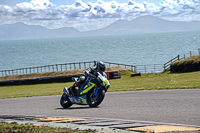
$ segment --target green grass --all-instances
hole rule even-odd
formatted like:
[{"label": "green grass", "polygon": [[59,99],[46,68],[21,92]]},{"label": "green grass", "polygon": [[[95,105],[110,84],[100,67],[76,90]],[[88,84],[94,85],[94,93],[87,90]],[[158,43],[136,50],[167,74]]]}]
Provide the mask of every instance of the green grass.
[{"label": "green grass", "polygon": [[172,66],[175,65],[175,66],[182,65],[191,65],[197,63],[199,63],[200,61],[200,55],[196,55],[189,57],[185,59],[177,61],[171,64]]},{"label": "green grass", "polygon": [[[141,76],[131,77],[130,78],[130,74],[133,72],[127,71],[121,71],[121,79],[114,79],[110,80],[111,87],[110,87],[108,91],[118,91],[139,90],[145,90],[166,89],[177,89],[196,88],[200,88],[200,71],[196,72],[184,73],[173,73],[153,74],[145,74]],[[52,95],[60,95],[62,94],[62,90],[64,86],[70,87],[73,83],[71,82],[67,82],[69,83],[58,83],[44,84],[28,85],[8,86],[1,86],[0,89],[0,98],[25,97],[35,96]]]},{"label": "green grass", "polygon": [[74,130],[62,128],[56,128],[44,126],[37,126],[31,125],[25,124],[27,125],[21,124],[16,123],[18,122],[13,122],[9,124],[10,123],[4,122],[0,122],[0,133],[53,133],[51,132],[56,133],[76,133],[74,132],[79,133],[86,133],[91,132],[89,133],[95,132],[91,130],[83,131]]},{"label": "green grass", "polygon": [[141,76],[133,77],[125,76],[128,74],[124,74],[122,71],[122,79],[112,80],[110,82],[112,86],[112,91],[117,91],[136,90],[146,90],[165,89],[177,89],[196,88],[200,88],[200,72],[182,73],[170,74],[172,73],[154,74],[145,74]]},{"label": "green grass", "polygon": [[43,84],[27,85],[8,86],[4,86],[0,87],[0,98],[6,98],[23,97],[40,96],[49,95],[58,95],[62,94],[62,90],[64,86],[68,86],[67,87],[73,84],[72,82],[70,83],[59,83]]}]

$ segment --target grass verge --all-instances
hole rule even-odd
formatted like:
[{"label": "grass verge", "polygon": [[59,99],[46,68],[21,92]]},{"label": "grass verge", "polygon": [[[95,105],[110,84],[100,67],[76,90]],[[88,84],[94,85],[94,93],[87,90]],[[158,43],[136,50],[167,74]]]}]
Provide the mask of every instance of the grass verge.
[{"label": "grass verge", "polygon": [[26,124],[28,125],[20,124],[19,124],[16,122],[9,123],[5,122],[0,122],[0,132],[3,133],[51,133],[49,132],[58,133],[89,133],[87,132],[91,133],[95,132],[91,130],[84,131],[74,130],[63,128],[56,128],[45,126],[37,126]]},{"label": "grass verge", "polygon": [[[200,71],[187,73],[173,73],[153,74],[146,74],[139,76],[134,77],[130,77],[131,71],[123,70],[121,72],[121,79],[114,79],[110,80],[110,82],[111,86],[108,91],[120,91],[141,90],[146,90],[167,89],[177,89],[196,88],[200,88]],[[53,95],[60,95],[62,94],[62,90],[64,86],[70,87],[73,83],[71,82],[67,82],[69,83],[58,83],[44,84],[28,85],[8,86],[1,86],[0,89],[0,98],[5,98],[24,97],[36,96]]]}]

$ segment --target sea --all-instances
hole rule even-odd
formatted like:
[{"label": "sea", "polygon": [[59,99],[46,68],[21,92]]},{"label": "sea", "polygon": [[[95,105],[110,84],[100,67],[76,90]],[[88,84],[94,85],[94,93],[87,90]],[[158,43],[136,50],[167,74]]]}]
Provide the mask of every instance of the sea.
[{"label": "sea", "polygon": [[125,35],[105,36],[85,37],[81,37],[49,39],[15,40],[0,40],[0,71],[4,70],[19,69],[17,68],[35,67],[49,65],[80,62],[89,61],[101,61],[124,64],[131,65],[163,64],[167,62],[178,55],[183,56],[189,57],[191,53],[194,55],[199,54],[200,42],[200,31],[191,31],[187,32],[182,32],[162,33],[140,34]]}]

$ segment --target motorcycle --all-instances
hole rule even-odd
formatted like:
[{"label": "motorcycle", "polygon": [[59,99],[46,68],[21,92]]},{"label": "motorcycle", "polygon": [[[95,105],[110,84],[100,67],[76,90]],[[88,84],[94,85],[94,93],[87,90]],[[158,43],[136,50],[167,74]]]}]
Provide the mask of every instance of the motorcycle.
[{"label": "motorcycle", "polygon": [[[62,95],[60,101],[60,105],[64,108],[68,108],[74,104],[85,105],[89,105],[89,107],[96,107],[101,104],[105,96],[105,94],[109,88],[110,86],[110,84],[107,78],[103,76],[102,75],[100,72],[97,72],[97,77],[89,77],[88,80],[87,84],[83,86],[83,84],[79,89],[79,93],[75,95],[70,94],[67,87],[64,87],[63,90],[64,93]],[[72,78],[75,83],[77,80],[77,78]]]}]

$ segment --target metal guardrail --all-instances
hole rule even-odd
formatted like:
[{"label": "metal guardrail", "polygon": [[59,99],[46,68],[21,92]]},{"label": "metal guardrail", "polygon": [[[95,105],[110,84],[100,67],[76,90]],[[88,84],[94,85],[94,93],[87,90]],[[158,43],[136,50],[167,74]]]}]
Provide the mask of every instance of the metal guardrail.
[{"label": "metal guardrail", "polygon": [[[43,66],[35,67],[22,68],[18,69],[6,70],[0,71],[0,76],[4,76],[19,75],[24,74],[39,73],[44,72],[61,71],[67,70],[80,69],[85,69],[95,65],[97,61],[92,61],[88,62],[83,62],[71,63],[59,64]],[[143,65],[139,65],[135,66],[133,65],[129,65],[117,63],[107,62],[103,62],[105,63],[107,67],[114,66],[120,66],[126,69],[129,69],[135,72],[144,73],[159,73],[163,71],[163,65],[161,64]]]},{"label": "metal guardrail", "polygon": [[126,68],[124,69],[129,69],[133,71],[135,71],[136,66],[123,64],[115,63],[107,62],[103,62],[107,65],[105,66],[110,66],[108,67],[113,66],[120,66]]},{"label": "metal guardrail", "polygon": [[[38,73],[45,72],[60,71],[76,69],[85,69],[90,67],[96,64],[97,61],[92,61],[88,62],[83,62],[71,63],[59,64],[43,66],[36,67],[20,68],[21,69],[4,70],[0,71],[0,76],[5,76],[16,75],[25,74]],[[133,66],[135,65],[129,65],[117,63],[105,62],[106,66],[120,66],[125,68],[128,69],[132,70],[132,71],[146,74],[149,73],[160,73],[169,68],[171,63],[175,62],[176,61],[181,59],[185,59],[186,58],[185,54],[183,58],[180,58],[180,55],[177,56],[169,61],[163,65],[164,64],[157,64],[143,65],[139,65]],[[198,49],[198,52],[200,56],[200,49]],[[191,51],[190,52],[190,56],[192,56],[193,55]]]},{"label": "metal guardrail", "polygon": [[162,73],[164,71],[163,64],[151,64],[147,65],[139,65],[135,66],[135,72],[144,73],[142,74],[155,73]]},{"label": "metal guardrail", "polygon": [[[89,62],[83,62],[71,63],[59,64],[43,66],[35,67],[22,68],[18,69],[6,70],[0,71],[0,76],[6,76],[17,75],[26,74],[37,73],[46,72],[61,71],[77,69],[85,69],[95,65],[97,61],[91,61]],[[118,63],[104,62],[106,65],[107,66],[121,66],[127,69],[130,69],[134,71],[135,70],[135,66],[131,65],[121,64]]]},{"label": "metal guardrail", "polygon": [[39,73],[44,72],[61,71],[68,70],[79,69],[83,69],[88,68],[94,65],[95,63],[95,61],[90,61],[92,62],[83,62],[71,63],[59,64],[43,66],[35,67],[22,68],[18,69],[6,70],[0,71],[0,76],[4,76],[17,75],[24,74]]}]

